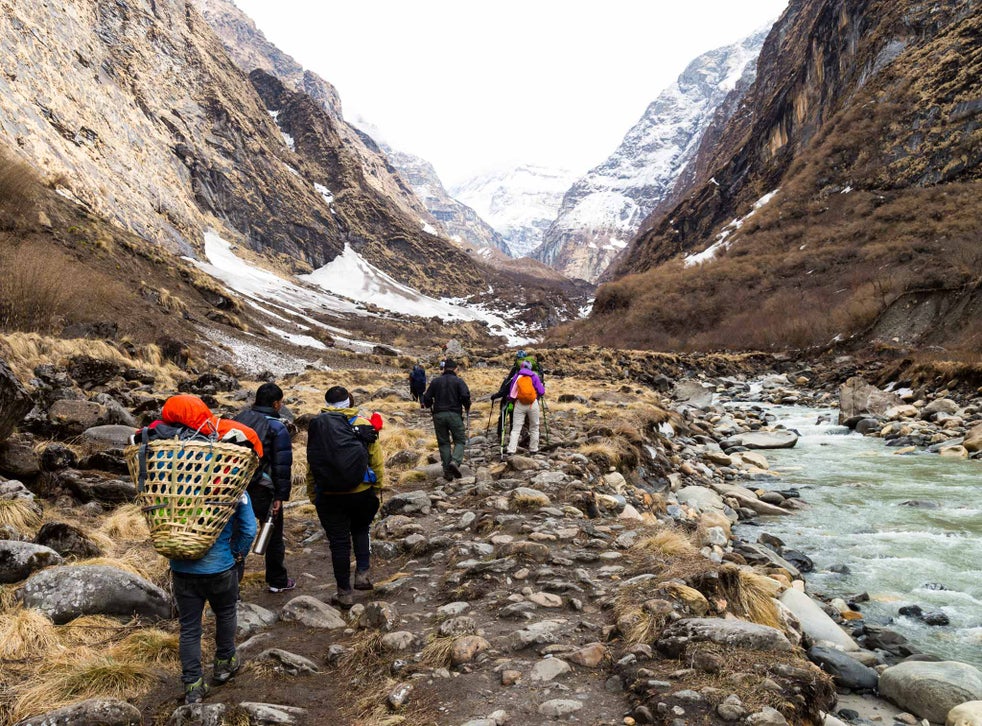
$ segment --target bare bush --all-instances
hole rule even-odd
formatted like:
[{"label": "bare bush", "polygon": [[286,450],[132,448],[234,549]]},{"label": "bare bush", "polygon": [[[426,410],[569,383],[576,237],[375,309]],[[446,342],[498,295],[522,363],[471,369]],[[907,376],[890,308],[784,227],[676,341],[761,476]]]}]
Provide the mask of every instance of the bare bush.
[{"label": "bare bush", "polygon": [[32,167],[5,151],[0,151],[0,226],[9,228],[14,226],[35,206],[40,188],[40,184],[37,175]]}]

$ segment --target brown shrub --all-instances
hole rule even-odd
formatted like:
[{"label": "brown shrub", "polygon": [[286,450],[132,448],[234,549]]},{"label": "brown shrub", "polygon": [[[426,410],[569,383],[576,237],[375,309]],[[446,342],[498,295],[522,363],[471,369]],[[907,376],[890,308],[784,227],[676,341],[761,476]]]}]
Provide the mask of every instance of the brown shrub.
[{"label": "brown shrub", "polygon": [[0,151],[0,228],[16,227],[26,214],[35,206],[40,188],[38,176],[32,167],[5,151]]}]

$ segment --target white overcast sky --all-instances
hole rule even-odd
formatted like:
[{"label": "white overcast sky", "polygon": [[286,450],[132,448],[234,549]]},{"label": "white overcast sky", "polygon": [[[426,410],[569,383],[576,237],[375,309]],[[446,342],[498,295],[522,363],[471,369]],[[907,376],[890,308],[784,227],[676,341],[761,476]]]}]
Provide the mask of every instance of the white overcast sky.
[{"label": "white overcast sky", "polygon": [[737,41],[779,16],[788,3],[781,0],[483,0],[234,0],[276,46],[337,87],[348,120],[361,116],[379,128],[390,145],[430,160],[447,186],[483,172],[524,162],[582,173],[608,158],[654,98],[700,53]]}]

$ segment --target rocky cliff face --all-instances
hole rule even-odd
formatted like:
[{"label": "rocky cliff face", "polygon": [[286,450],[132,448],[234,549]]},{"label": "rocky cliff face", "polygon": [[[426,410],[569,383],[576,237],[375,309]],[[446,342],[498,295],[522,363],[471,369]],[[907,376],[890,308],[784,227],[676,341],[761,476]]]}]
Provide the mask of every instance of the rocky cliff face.
[{"label": "rocky cliff face", "polygon": [[[758,62],[758,78],[722,129],[697,153],[695,182],[676,206],[652,216],[617,270],[623,278],[599,291],[591,326],[603,331],[611,319],[646,321],[631,329],[636,345],[807,345],[864,332],[899,294],[918,289],[954,290],[978,284],[980,219],[982,140],[979,129],[982,15],[971,1],[795,0],[769,35]],[[949,345],[980,339],[978,320],[947,321]]]},{"label": "rocky cliff face", "polygon": [[451,190],[452,196],[472,208],[502,236],[514,256],[525,256],[542,243],[544,233],[556,215],[564,193],[574,179],[569,172],[526,165],[517,168],[488,173],[454,186]]},{"label": "rocky cliff face", "polygon": [[378,145],[344,120],[341,101],[334,87],[315,73],[305,69],[290,56],[268,41],[252,20],[228,0],[193,0],[194,4],[221,40],[226,50],[237,66],[247,75],[258,68],[277,78],[290,90],[307,95],[321,107],[332,121],[339,140],[363,169],[363,182],[375,191],[387,197],[392,205],[411,216],[420,218],[420,227],[428,225],[442,232],[435,219],[407,185]]},{"label": "rocky cliff face", "polygon": [[565,195],[557,218],[545,233],[542,244],[531,255],[573,277],[595,281],[617,254],[625,248],[643,221],[669,194],[682,171],[694,156],[702,136],[718,109],[728,97],[738,98],[755,76],[755,62],[767,32],[761,30],[741,42],[705,53],[694,60],[671,86],[662,91],[612,155],[573,185]]}]

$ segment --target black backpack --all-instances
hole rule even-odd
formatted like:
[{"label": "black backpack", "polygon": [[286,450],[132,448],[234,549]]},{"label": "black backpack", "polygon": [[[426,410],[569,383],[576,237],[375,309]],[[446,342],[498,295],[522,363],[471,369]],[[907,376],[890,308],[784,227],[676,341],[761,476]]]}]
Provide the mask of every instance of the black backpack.
[{"label": "black backpack", "polygon": [[307,454],[308,465],[313,474],[317,490],[337,493],[350,491],[362,483],[374,480],[374,474],[369,467],[368,445],[377,441],[378,433],[371,425],[355,425],[356,416],[349,419],[342,413],[325,412],[311,420],[308,431]]},{"label": "black backpack", "polygon": [[264,414],[250,408],[240,412],[232,419],[253,429],[262,443],[264,454],[256,471],[248,485],[248,488],[260,483],[265,473],[268,483],[264,485],[272,488],[273,484],[270,474],[272,466],[272,450],[270,433],[271,429],[269,418]]}]

